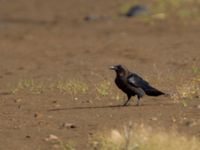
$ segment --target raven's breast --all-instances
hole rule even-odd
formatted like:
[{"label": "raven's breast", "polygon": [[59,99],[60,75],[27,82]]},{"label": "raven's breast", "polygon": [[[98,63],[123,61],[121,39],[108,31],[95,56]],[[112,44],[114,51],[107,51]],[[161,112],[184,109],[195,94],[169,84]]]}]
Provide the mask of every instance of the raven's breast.
[{"label": "raven's breast", "polygon": [[115,80],[115,82],[119,89],[120,89],[127,94],[134,96],[136,93],[130,89],[126,80],[127,79],[122,77],[120,78],[117,77]]}]

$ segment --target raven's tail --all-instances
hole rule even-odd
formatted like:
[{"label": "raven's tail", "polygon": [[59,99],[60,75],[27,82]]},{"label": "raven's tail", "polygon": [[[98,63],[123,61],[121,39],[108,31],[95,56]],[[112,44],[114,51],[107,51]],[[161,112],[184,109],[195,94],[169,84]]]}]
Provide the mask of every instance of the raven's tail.
[{"label": "raven's tail", "polygon": [[148,89],[144,92],[148,95],[151,96],[156,96],[165,95],[169,95],[165,93],[152,87]]}]

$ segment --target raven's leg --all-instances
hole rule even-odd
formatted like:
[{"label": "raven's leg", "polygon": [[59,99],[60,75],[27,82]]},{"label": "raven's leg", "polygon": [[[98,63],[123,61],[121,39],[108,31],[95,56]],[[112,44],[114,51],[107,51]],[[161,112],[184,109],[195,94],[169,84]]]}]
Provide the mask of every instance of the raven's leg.
[{"label": "raven's leg", "polygon": [[129,95],[127,94],[128,99],[127,100],[123,105],[123,106],[127,106],[128,102],[130,101],[131,95]]},{"label": "raven's leg", "polygon": [[140,106],[140,98],[142,97],[138,96],[137,97],[137,106]]}]

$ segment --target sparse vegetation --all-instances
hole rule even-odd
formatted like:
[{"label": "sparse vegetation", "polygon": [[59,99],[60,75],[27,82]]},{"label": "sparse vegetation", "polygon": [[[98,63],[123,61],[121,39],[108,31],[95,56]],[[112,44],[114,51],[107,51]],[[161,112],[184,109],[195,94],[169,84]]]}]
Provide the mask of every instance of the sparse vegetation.
[{"label": "sparse vegetation", "polygon": [[58,137],[54,135],[50,135],[49,137],[45,139],[45,140],[51,144],[52,146],[53,147],[60,150],[75,150],[75,146],[74,142],[71,141],[65,142]]},{"label": "sparse vegetation", "polygon": [[38,81],[31,79],[20,79],[15,86],[12,91],[14,94],[18,92],[22,91],[39,94],[45,91],[54,90],[58,90],[62,93],[69,93],[73,95],[75,95],[81,93],[86,93],[88,89],[88,85],[86,83],[82,82],[79,80],[68,80],[64,81],[58,80],[60,81],[55,81],[52,83],[46,83]]},{"label": "sparse vegetation", "polygon": [[120,93],[113,93],[112,96],[113,94],[112,99],[119,101],[120,100],[126,99],[121,95],[124,93],[118,94]]},{"label": "sparse vegetation", "polygon": [[195,73],[200,73],[200,67],[196,66],[193,66],[192,69],[192,73],[197,74]]},{"label": "sparse vegetation", "polygon": [[73,142],[69,142],[65,143],[64,142],[60,140],[59,142],[60,148],[62,150],[76,150],[75,147],[74,143]]},{"label": "sparse vegetation", "polygon": [[97,85],[96,84],[96,89],[99,95],[103,96],[107,96],[110,92],[110,88],[111,84],[109,81],[104,80],[104,81],[100,83]]},{"label": "sparse vegetation", "polygon": [[[112,83],[108,80],[104,79],[97,83],[92,85],[90,84],[77,79],[63,80],[57,80],[49,82],[39,81],[37,81],[33,79],[20,79],[16,84],[12,90],[12,93],[16,94],[17,93],[22,92],[34,94],[40,94],[46,92],[59,92],[63,94],[71,94],[73,98],[84,94],[91,95],[95,93],[96,97],[100,98],[106,97],[113,100],[121,100],[125,99],[123,93],[121,92],[116,88],[114,83]],[[191,79],[183,80],[184,82],[177,85],[174,93],[170,95],[172,99],[176,102],[183,104],[183,106],[187,106],[190,101],[192,99],[200,97],[200,84],[199,67],[193,66],[191,70],[192,76],[195,76]],[[159,73],[158,75],[158,79],[161,81]]]},{"label": "sparse vegetation", "polygon": [[56,88],[57,89],[61,92],[67,92],[73,95],[80,93],[85,93],[88,89],[88,85],[85,83],[79,80],[78,80],[72,79],[74,80],[63,81],[59,80],[61,81],[56,82],[52,88]]},{"label": "sparse vegetation", "polygon": [[200,146],[200,140],[195,137],[191,137],[189,138],[181,135],[174,131],[168,132],[170,131],[166,132],[161,130],[159,131],[142,125],[140,126],[136,126],[132,129],[131,127],[125,128],[125,132],[120,132],[117,130],[112,130],[110,134],[104,134],[96,135],[93,140],[92,143],[92,149],[95,150],[198,150]]},{"label": "sparse vegetation", "polygon": [[29,92],[36,94],[40,94],[40,93],[44,92],[45,88],[43,83],[42,82],[38,82],[32,79],[23,79],[19,80],[19,81],[16,86],[12,89],[12,93],[14,93],[14,94],[20,91],[24,91]]},{"label": "sparse vegetation", "polygon": [[157,0],[154,6],[155,13],[163,13],[167,15],[169,17],[175,17],[184,18],[193,17],[197,17],[198,12],[199,10],[198,8],[200,3],[194,0],[184,0],[186,1],[180,0],[167,0],[169,1],[161,0]]},{"label": "sparse vegetation", "polygon": [[175,93],[171,95],[172,99],[176,102],[180,102],[185,106],[187,106],[189,101],[190,100],[191,100],[196,97],[196,98],[200,97],[200,85],[199,78],[195,78],[191,80],[190,80],[183,84],[176,87],[176,91]]},{"label": "sparse vegetation", "polygon": [[107,80],[104,80],[98,83],[93,85],[89,85],[89,84],[77,79],[51,81],[50,83],[48,82],[44,82],[38,81],[31,79],[20,79],[12,89],[12,93],[15,94],[22,92],[34,94],[40,94],[44,92],[55,91],[57,91],[63,94],[71,94],[73,98],[78,95],[82,94],[86,94],[88,95],[92,93],[97,93],[97,96],[109,96],[113,99],[114,99],[118,100],[120,97],[118,94],[113,96],[113,92],[111,86],[111,82]]}]

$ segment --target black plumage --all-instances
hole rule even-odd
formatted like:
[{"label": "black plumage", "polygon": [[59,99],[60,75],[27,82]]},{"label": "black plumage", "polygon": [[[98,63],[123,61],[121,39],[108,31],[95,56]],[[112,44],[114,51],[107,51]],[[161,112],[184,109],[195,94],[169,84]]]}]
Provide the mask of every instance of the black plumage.
[{"label": "black plumage", "polygon": [[130,72],[130,71],[121,65],[117,65],[115,66],[111,66],[110,69],[116,71],[116,75],[115,82],[119,89],[120,89],[126,94],[128,98],[124,105],[125,106],[127,105],[129,101],[132,96],[137,96],[137,104],[139,107],[140,103],[140,98],[142,98],[145,94],[149,96],[154,96],[165,95],[165,93],[153,87],[146,81],[141,77],[135,73]]}]

